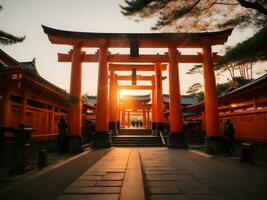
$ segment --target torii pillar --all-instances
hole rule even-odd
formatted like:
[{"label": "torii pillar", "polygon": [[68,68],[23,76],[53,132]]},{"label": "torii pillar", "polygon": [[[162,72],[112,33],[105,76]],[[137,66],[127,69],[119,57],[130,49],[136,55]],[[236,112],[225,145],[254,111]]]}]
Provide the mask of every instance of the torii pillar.
[{"label": "torii pillar", "polygon": [[151,89],[152,93],[151,91],[152,95],[151,94],[152,102],[152,121],[151,125],[152,131],[153,133],[156,129],[156,111],[157,113],[156,109],[156,105],[155,107],[156,103],[156,99],[155,84],[155,80],[150,81],[152,82],[152,91]]},{"label": "torii pillar", "polygon": [[107,62],[108,50],[107,46],[101,46],[99,49],[99,66],[98,81],[97,96],[96,117],[96,128],[95,126],[96,131],[92,139],[92,147],[97,148],[106,148],[111,146],[111,138],[109,132],[109,107],[108,102],[109,98],[108,93],[108,64]]},{"label": "torii pillar", "polygon": [[71,103],[69,104],[68,123],[68,132],[69,138],[68,151],[71,152],[78,152],[82,150],[82,138],[81,134],[82,118],[82,101],[81,97],[82,81],[82,61],[81,63],[82,55],[82,48],[80,43],[76,43],[73,47],[72,55],[71,60],[72,61],[71,68],[70,89],[70,93]]},{"label": "torii pillar", "polygon": [[128,111],[127,116],[127,127],[130,128],[130,111]]},{"label": "torii pillar", "polygon": [[178,61],[177,63],[178,57],[178,52],[176,46],[169,46],[168,48],[169,64],[169,87],[170,97],[169,101],[170,119],[170,132],[168,138],[168,147],[177,148],[186,148],[187,146],[185,140],[185,135],[183,131],[183,121],[181,105],[180,87],[179,82],[179,78]]},{"label": "torii pillar", "polygon": [[122,116],[121,114],[122,118],[121,120],[122,124],[122,128],[125,128],[126,124],[126,119],[125,118],[126,116],[125,109],[123,106],[122,111]]},{"label": "torii pillar", "polygon": [[117,131],[117,135],[120,128],[120,91],[118,87],[118,83],[117,76],[115,73],[115,85],[116,101],[116,106],[117,104],[116,109],[116,117]]},{"label": "torii pillar", "polygon": [[223,137],[220,136],[219,131],[219,122],[218,105],[216,91],[216,84],[214,70],[212,55],[212,50],[209,41],[204,41],[203,48],[203,64],[204,64],[203,68],[204,84],[204,90],[205,112],[205,124],[206,134],[207,136],[205,142],[205,151],[209,153],[216,153],[223,152],[225,148],[224,147],[224,141]]},{"label": "torii pillar", "polygon": [[150,128],[150,108],[148,106],[147,111],[147,128]]},{"label": "torii pillar", "polygon": [[109,128],[111,131],[113,136],[117,134],[117,90],[115,80],[115,75],[113,70],[111,70],[110,73],[110,87],[109,104]]},{"label": "torii pillar", "polygon": [[163,109],[163,103],[162,86],[162,67],[161,63],[156,63],[155,66],[155,84],[156,108],[156,127],[157,131],[163,131],[164,127]]},{"label": "torii pillar", "polygon": [[146,112],[146,108],[144,108],[143,111],[143,127],[146,128],[147,126]]}]

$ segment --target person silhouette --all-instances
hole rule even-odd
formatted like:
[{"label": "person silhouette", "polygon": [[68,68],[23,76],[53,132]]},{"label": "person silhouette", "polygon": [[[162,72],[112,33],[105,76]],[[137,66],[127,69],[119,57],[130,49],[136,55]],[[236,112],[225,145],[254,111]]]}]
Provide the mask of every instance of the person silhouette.
[{"label": "person silhouette", "polygon": [[229,155],[234,155],[235,153],[234,144],[233,146],[235,131],[233,124],[229,121],[231,120],[226,120],[224,124],[224,134],[226,142],[226,148],[227,148],[226,150]]},{"label": "person silhouette", "polygon": [[66,152],[67,150],[67,130],[68,126],[64,118],[62,117],[61,117],[58,124],[58,129],[59,131],[58,136],[58,140],[59,152]]}]

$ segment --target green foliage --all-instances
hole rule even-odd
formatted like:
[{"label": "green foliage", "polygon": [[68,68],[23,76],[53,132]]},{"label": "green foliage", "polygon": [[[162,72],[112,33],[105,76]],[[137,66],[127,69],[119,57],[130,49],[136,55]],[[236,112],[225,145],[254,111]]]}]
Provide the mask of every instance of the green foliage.
[{"label": "green foliage", "polygon": [[154,16],[158,17],[158,20],[152,28],[154,30],[161,30],[166,28],[172,31],[190,32],[195,31],[204,31],[216,29],[221,29],[232,28],[236,26],[244,27],[252,25],[254,26],[261,27],[266,24],[267,16],[266,2],[262,0],[251,1],[249,0],[226,0],[222,1],[216,0],[212,1],[208,0],[190,0],[192,1],[184,0],[124,0],[126,6],[120,5],[122,13],[126,16],[137,16],[143,18]]},{"label": "green foliage", "polygon": [[195,65],[187,72],[186,73],[186,74],[190,74],[191,75],[199,73],[202,74],[203,72],[203,70],[202,65]]},{"label": "green foliage", "polygon": [[201,102],[204,98],[204,92],[202,91],[203,87],[200,83],[196,83],[194,84],[188,88],[188,91],[186,93],[193,96],[197,99],[198,102]]},{"label": "green foliage", "polygon": [[[196,83],[194,84],[188,88],[188,90],[186,93],[193,96],[197,99],[198,102],[200,102],[204,100],[204,94],[203,87],[200,83]],[[230,82],[225,82],[227,83],[221,83],[216,85],[216,92],[217,96],[219,96],[228,92],[232,90]],[[252,80],[245,79],[242,77],[234,77],[233,80],[236,81],[239,87],[244,85],[252,81]]]},{"label": "green foliage", "polygon": [[73,105],[78,103],[79,102],[79,98],[75,96],[71,95],[68,95],[68,103]]},{"label": "green foliage", "polygon": [[[0,30],[0,44],[4,45],[8,45],[18,43],[24,41],[25,37],[26,36],[22,37],[18,37],[11,34],[7,33],[4,31]],[[2,10],[2,6],[0,4],[0,11]]]},{"label": "green foliage", "polygon": [[253,80],[249,79],[246,79],[242,77],[234,77],[233,80],[237,82],[239,86],[239,87],[247,84],[251,82],[252,81],[254,80],[252,79]]},{"label": "green foliage", "polygon": [[267,26],[263,28],[252,37],[248,39],[241,43],[239,43],[233,48],[228,49],[224,56],[222,56],[218,62],[218,68],[223,67],[225,67],[225,65],[232,64],[238,65],[250,62],[261,61],[259,60],[263,61],[267,60]]},{"label": "green foliage", "polygon": [[120,5],[120,6],[122,10],[121,12],[125,15],[130,15],[134,14],[134,13],[139,11],[145,7],[146,6],[154,0],[136,0],[128,1],[130,0],[125,0],[125,2],[127,5],[128,6],[124,6]]},{"label": "green foliage", "polygon": [[0,31],[0,44],[7,45],[8,45],[21,42],[24,41],[25,37],[26,36],[22,37],[18,37],[11,34],[5,32],[1,30]]},{"label": "green foliage", "polygon": [[223,83],[219,84],[216,85],[216,92],[217,96],[219,96],[226,92],[230,89],[230,85],[228,81],[227,83]]}]

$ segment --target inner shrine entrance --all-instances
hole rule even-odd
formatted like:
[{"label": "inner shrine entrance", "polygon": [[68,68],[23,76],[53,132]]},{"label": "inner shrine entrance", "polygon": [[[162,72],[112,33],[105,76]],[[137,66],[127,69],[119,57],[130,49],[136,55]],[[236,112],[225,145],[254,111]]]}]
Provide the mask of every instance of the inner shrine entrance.
[{"label": "inner shrine entrance", "polygon": [[[60,30],[42,26],[51,43],[56,44],[70,45],[72,48],[70,52],[66,54],[58,53],[58,62],[71,62],[71,69],[70,92],[73,102],[69,107],[69,122],[70,151],[79,151],[81,147],[81,127],[82,123],[81,110],[82,105],[81,94],[82,62],[98,62],[99,67],[97,97],[96,118],[96,131],[93,138],[93,144],[95,148],[111,147],[111,143],[109,131],[109,128],[114,129],[118,123],[118,109],[116,109],[116,105],[118,106],[118,95],[116,96],[116,76],[111,70],[109,75],[109,68],[115,63],[152,63],[151,70],[155,71],[155,88],[155,99],[162,99],[162,63],[168,64],[168,70],[170,101],[169,103],[170,115],[170,132],[168,138],[168,146],[176,148],[186,148],[185,137],[183,130],[183,119],[181,109],[179,74],[178,63],[203,63],[203,69],[205,101],[205,120],[206,140],[205,147],[207,151],[217,152],[222,145],[222,138],[219,132],[219,125],[218,108],[216,92],[216,87],[213,63],[217,61],[218,57],[216,53],[212,53],[212,46],[225,43],[232,30],[204,33],[145,33],[141,34],[137,33],[101,33],[77,32]],[[139,48],[165,48],[169,50],[166,54],[145,55],[139,55]],[[176,48],[201,48],[203,51],[197,55],[183,55]],[[130,54],[111,54],[107,48],[130,48]],[[86,54],[81,48],[99,48],[95,54]],[[156,115],[159,111],[152,107],[152,117]],[[111,89],[109,94],[109,76]],[[125,69],[125,65],[120,67]],[[159,105],[155,102],[154,105]],[[138,87],[137,85],[131,87]]]}]

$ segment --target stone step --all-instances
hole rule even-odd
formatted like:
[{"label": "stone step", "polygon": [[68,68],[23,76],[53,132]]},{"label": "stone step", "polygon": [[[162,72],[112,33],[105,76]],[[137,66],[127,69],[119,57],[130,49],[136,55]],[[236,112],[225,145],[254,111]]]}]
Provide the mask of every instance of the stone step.
[{"label": "stone step", "polygon": [[126,136],[113,136],[112,139],[112,145],[115,146],[163,146],[162,142],[160,137],[150,136],[131,136],[133,135],[128,136],[124,135]]},{"label": "stone step", "polygon": [[119,131],[119,135],[151,135],[152,133],[151,129],[120,129]]}]

